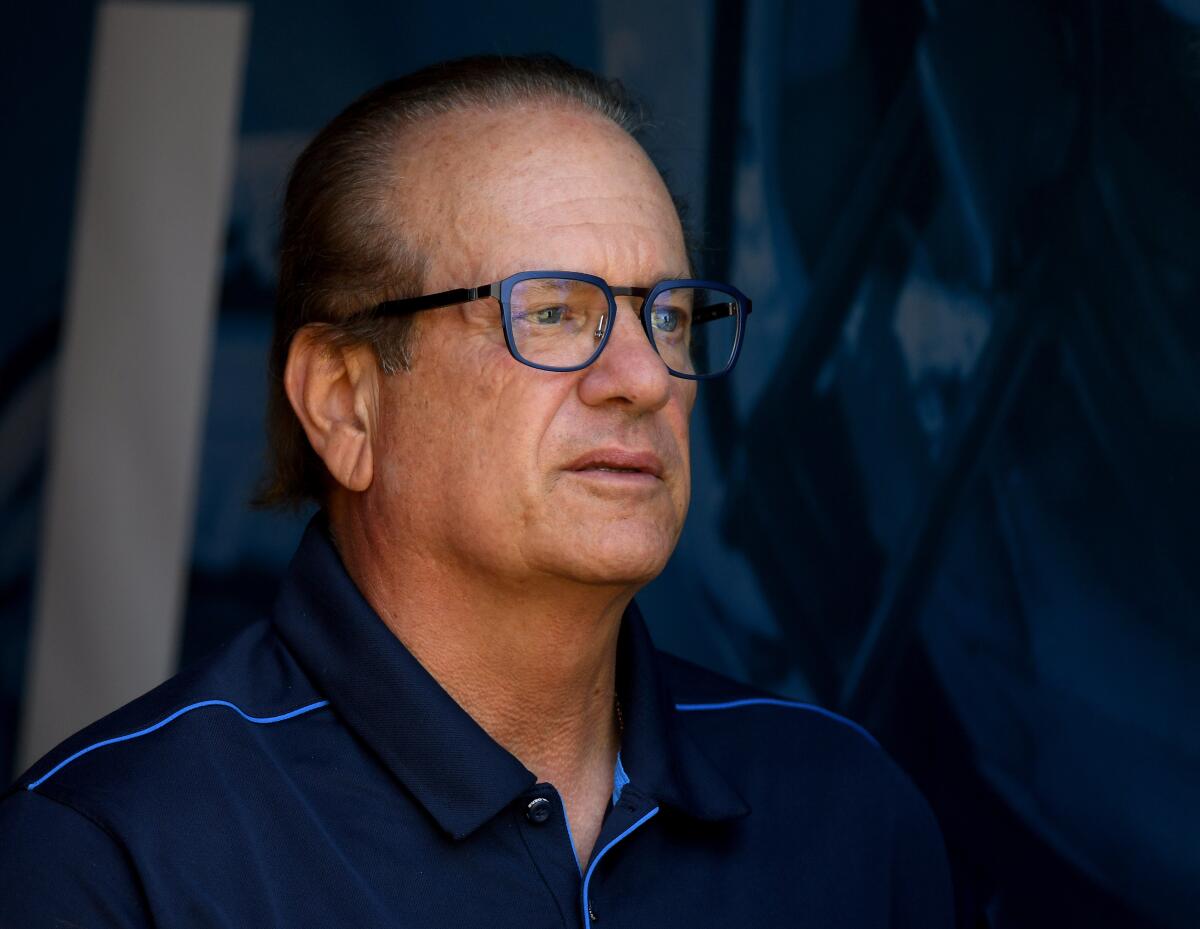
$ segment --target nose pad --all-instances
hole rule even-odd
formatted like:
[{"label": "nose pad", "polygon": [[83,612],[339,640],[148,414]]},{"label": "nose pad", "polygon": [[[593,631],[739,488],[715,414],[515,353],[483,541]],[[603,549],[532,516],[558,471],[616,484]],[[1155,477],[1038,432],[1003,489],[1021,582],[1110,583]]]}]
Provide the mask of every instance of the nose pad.
[{"label": "nose pad", "polygon": [[596,341],[600,341],[604,334],[607,318],[607,314],[602,314],[598,322],[597,328],[593,334]]}]

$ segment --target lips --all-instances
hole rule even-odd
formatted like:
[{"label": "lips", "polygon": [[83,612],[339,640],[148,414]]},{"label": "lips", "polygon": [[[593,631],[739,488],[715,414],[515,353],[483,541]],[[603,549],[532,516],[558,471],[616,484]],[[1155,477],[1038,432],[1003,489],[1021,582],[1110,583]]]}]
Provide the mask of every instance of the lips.
[{"label": "lips", "polygon": [[645,474],[661,479],[663,475],[663,465],[658,456],[652,452],[627,450],[618,448],[596,449],[586,453],[569,464],[566,470],[579,472],[588,471],[619,473],[638,473]]}]

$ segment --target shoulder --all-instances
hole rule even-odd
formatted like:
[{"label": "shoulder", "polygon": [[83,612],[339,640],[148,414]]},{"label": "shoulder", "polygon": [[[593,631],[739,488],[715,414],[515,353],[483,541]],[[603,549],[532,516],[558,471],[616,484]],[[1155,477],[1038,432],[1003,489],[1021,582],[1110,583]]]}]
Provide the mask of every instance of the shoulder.
[{"label": "shoulder", "polygon": [[59,926],[99,925],[129,927],[149,926],[151,922],[138,882],[121,843],[102,826],[74,810],[34,792],[17,791],[0,804],[0,834],[6,837],[0,844],[0,926],[54,925]]},{"label": "shoulder", "polygon": [[863,726],[825,707],[757,690],[661,652],[660,661],[678,724],[746,802],[750,812],[741,825],[753,847],[788,850],[784,861],[804,860],[817,874],[870,876],[874,888],[887,887],[888,905],[895,925],[952,926],[949,870],[940,830],[929,806],[913,782]]},{"label": "shoulder", "polygon": [[325,705],[265,621],[251,626],[219,651],[65,740],[19,777],[4,795],[6,804],[18,793],[35,792],[75,810],[102,825],[122,811],[133,815],[182,778],[222,767],[230,755],[246,752],[252,731],[317,711]]},{"label": "shoulder", "polygon": [[917,788],[864,726],[830,709],[811,702],[790,699],[751,687],[660,651],[660,662],[678,721],[707,756],[738,788],[752,808],[764,806],[793,809],[824,808],[828,814],[856,819],[867,814],[879,825],[917,820],[938,832],[931,813]]},{"label": "shoulder", "polygon": [[752,735],[759,731],[778,731],[780,725],[789,731],[840,743],[845,742],[860,748],[866,746],[868,753],[880,751],[879,744],[873,735],[858,723],[836,712],[811,702],[790,699],[746,685],[664,652],[658,652],[660,662],[675,711],[687,718],[689,725],[722,727],[731,726]]}]

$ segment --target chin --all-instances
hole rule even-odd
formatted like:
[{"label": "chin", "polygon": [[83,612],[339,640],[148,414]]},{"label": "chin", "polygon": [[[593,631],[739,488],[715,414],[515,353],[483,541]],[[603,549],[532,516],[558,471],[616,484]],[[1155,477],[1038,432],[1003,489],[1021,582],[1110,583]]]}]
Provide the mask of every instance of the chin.
[{"label": "chin", "polygon": [[560,555],[558,567],[560,572],[584,583],[619,586],[643,586],[661,573],[672,553],[677,536],[660,530],[645,532],[629,532],[627,527],[625,531],[600,531],[584,544],[570,544],[576,555],[564,564],[560,553],[566,548],[556,548]]}]

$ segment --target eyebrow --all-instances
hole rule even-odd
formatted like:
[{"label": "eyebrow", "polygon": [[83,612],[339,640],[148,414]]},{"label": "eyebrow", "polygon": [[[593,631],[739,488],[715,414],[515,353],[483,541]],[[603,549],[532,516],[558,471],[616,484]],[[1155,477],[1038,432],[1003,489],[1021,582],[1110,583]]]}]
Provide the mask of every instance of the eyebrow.
[{"label": "eyebrow", "polygon": [[523,285],[531,292],[550,292],[554,293],[585,288],[593,288],[593,285],[586,282],[569,279],[559,279],[542,278],[524,281]]},{"label": "eyebrow", "polygon": [[[603,278],[612,286],[644,286],[648,288],[661,281],[672,280],[685,280],[695,278],[695,272],[689,269],[673,273],[660,273],[656,276],[649,276],[644,279],[645,283],[611,280],[603,275],[595,275]],[[513,274],[531,270],[548,271],[566,271],[574,273],[595,274],[592,272],[577,268],[555,267],[547,267],[535,262],[530,262],[519,266],[494,280],[500,280]]]}]

